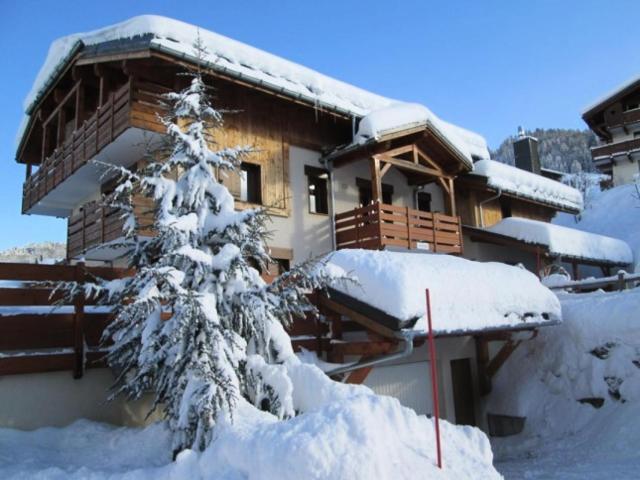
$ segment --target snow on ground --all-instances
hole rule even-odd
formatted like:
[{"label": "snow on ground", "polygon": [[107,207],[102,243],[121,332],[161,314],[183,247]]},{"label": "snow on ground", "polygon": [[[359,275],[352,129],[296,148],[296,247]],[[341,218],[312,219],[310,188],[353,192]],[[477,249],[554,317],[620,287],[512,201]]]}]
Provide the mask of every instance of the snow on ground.
[{"label": "snow on ground", "polygon": [[492,160],[482,160],[474,163],[472,174],[487,177],[487,184],[491,187],[505,192],[556,206],[573,210],[581,210],[583,206],[582,194],[577,189],[534,173]]},{"label": "snow on ground", "polygon": [[497,374],[486,410],[492,413],[527,417],[524,431],[516,436],[492,439],[497,461],[496,466],[507,478],[525,478],[564,479],[637,478],[640,471],[640,452],[637,447],[640,442],[640,288],[623,292],[576,294],[560,294],[563,316],[562,325],[540,330],[538,337],[521,345]]},{"label": "snow on ground", "polygon": [[594,260],[604,260],[612,262],[633,264],[633,255],[629,246],[624,241],[607,236],[585,232],[576,229],[525,218],[509,217],[486,229],[487,230],[526,242],[547,246],[551,254]]},{"label": "snow on ground", "polygon": [[293,395],[295,409],[304,413],[289,420],[277,421],[275,417],[241,401],[233,424],[222,422],[213,443],[201,454],[188,450],[181,453],[176,462],[171,462],[171,447],[167,431],[159,423],[143,429],[118,428],[82,420],[64,428],[47,428],[29,432],[0,428],[0,476],[3,480],[23,478],[36,479],[183,479],[249,480],[350,479],[412,479],[417,478],[450,479],[501,478],[492,465],[492,453],[486,436],[476,428],[455,426],[441,420],[444,470],[435,467],[435,440],[432,420],[400,405],[396,398],[375,395],[367,387],[334,383],[315,366],[291,359],[285,364],[294,385]]},{"label": "snow on ground", "polygon": [[425,289],[430,288],[434,330],[441,333],[520,325],[560,319],[560,307],[556,296],[539,282],[536,276],[524,269],[499,263],[484,263],[471,261],[453,256],[412,252],[403,252],[345,249],[330,254],[329,268],[335,268],[338,272],[351,275],[358,280],[359,285],[344,283],[335,286],[340,290],[389,314],[403,320],[420,317],[414,328],[418,330],[426,330],[425,308]]},{"label": "snow on ground", "polygon": [[636,270],[640,267],[640,230],[639,226],[640,210],[640,197],[635,184],[627,184],[597,193],[593,193],[593,200],[590,207],[585,209],[580,215],[578,221],[572,216],[564,214],[556,217],[553,222],[556,224],[563,225],[593,233],[612,236],[624,240],[630,246],[634,256],[634,262]]}]

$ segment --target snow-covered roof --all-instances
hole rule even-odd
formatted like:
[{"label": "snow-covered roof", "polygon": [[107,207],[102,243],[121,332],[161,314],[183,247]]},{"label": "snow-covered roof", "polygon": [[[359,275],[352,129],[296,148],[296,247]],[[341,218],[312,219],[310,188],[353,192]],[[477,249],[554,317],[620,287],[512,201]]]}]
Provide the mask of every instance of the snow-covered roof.
[{"label": "snow-covered roof", "polygon": [[[198,61],[194,54],[193,44],[199,34],[208,52],[202,61],[207,67],[295,98],[302,99],[319,107],[334,110],[350,116],[361,117],[373,111],[400,104],[398,100],[387,98],[335,79],[301,65],[216,33],[174,19],[151,15],[145,15],[132,18],[120,23],[90,32],[73,34],[54,41],[30,91],[24,101],[24,110],[29,113],[39,98],[47,89],[59,71],[81,46],[90,46],[123,39],[141,38],[148,35],[150,48]],[[438,120],[440,131],[469,155],[474,154],[481,158],[488,158],[486,143],[482,137],[442,121]],[[24,121],[17,138],[19,142],[27,122]]]},{"label": "snow-covered roof", "polygon": [[583,207],[583,199],[580,191],[562,183],[522,169],[492,160],[482,160],[475,163],[471,174],[487,178],[487,185],[493,188],[502,190],[504,192],[561,208],[573,211],[580,211]]},{"label": "snow-covered roof", "polygon": [[559,302],[554,294],[540,283],[536,276],[521,268],[498,263],[482,263],[448,255],[422,253],[345,249],[330,254],[328,268],[340,273],[348,273],[357,278],[359,285],[341,283],[335,286],[338,290],[402,320],[420,317],[413,329],[426,331],[425,304],[425,289],[430,288],[433,328],[438,333],[458,333],[503,328],[524,327],[528,324],[536,324],[558,321],[561,317]]},{"label": "snow-covered roof", "polygon": [[609,91],[605,94],[601,96],[596,100],[592,102],[587,106],[583,109],[582,114],[583,116],[589,113],[593,110],[600,106],[616,95],[640,82],[640,75],[637,75],[632,78],[621,84],[617,87]]},{"label": "snow-covered roof", "polygon": [[587,260],[608,262],[618,264],[633,264],[633,254],[628,244],[621,240],[607,236],[590,233],[567,227],[524,218],[509,217],[486,229],[524,242],[547,246],[549,254]]},{"label": "snow-covered roof", "polygon": [[378,140],[386,135],[409,129],[427,126],[429,124],[434,128],[458,150],[471,163],[474,159],[486,159],[490,158],[489,152],[485,139],[479,135],[444,121],[423,105],[412,103],[396,103],[373,111],[364,116],[360,122],[358,130],[353,143],[365,143],[373,139]]}]

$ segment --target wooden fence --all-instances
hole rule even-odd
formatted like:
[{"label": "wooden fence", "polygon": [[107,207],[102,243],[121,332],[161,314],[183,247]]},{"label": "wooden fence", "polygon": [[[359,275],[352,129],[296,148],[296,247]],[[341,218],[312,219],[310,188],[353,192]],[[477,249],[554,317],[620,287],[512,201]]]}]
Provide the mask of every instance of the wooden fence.
[{"label": "wooden fence", "polygon": [[80,294],[66,305],[52,306],[64,296],[59,292],[52,296],[53,289],[44,287],[42,282],[76,281],[82,283],[96,275],[106,279],[122,278],[131,274],[130,270],[101,267],[87,267],[83,265],[46,265],[11,263],[0,263],[0,375],[72,370],[75,378],[80,378],[84,372],[85,365],[89,367],[100,365],[100,359],[103,355],[99,348],[102,332],[110,320],[110,314],[103,308],[96,308],[93,301]]},{"label": "wooden fence", "polygon": [[398,247],[410,249],[423,249],[438,253],[445,253],[462,254],[462,232],[460,218],[439,213],[425,212],[404,207],[377,203],[335,215],[335,225],[337,244],[337,249],[348,248],[380,249],[386,246]]},{"label": "wooden fence", "polygon": [[552,290],[570,290],[574,292],[591,291],[599,289],[616,290],[621,291],[631,287],[636,287],[640,282],[640,273],[631,274],[621,271],[617,275],[608,277],[571,281],[548,287]]},{"label": "wooden fence", "polygon": [[[104,267],[88,267],[83,264],[73,265],[46,265],[15,263],[0,263],[0,377],[4,375],[36,373],[72,370],[75,378],[81,378],[86,367],[105,367],[103,359],[105,353],[100,347],[102,332],[113,318],[107,307],[96,307],[94,299],[86,298],[82,293],[65,305],[53,305],[64,297],[62,293],[53,294],[53,287],[44,286],[48,282],[75,281],[82,283],[97,277],[108,279],[124,278],[133,274],[133,270]],[[297,321],[288,329],[295,350],[305,349],[319,352],[329,348],[328,325],[311,316],[305,320]]]}]

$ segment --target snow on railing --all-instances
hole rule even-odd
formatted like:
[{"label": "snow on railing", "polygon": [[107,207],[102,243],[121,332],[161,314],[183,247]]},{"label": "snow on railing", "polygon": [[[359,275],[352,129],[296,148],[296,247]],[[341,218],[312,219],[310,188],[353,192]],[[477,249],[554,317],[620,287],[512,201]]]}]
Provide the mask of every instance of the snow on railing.
[{"label": "snow on railing", "polygon": [[634,288],[636,282],[640,282],[640,273],[630,274],[621,270],[616,275],[607,277],[586,279],[584,280],[568,281],[564,283],[553,284],[548,286],[551,290],[570,290],[575,291],[592,290],[610,287],[619,291],[625,290],[631,283]]}]

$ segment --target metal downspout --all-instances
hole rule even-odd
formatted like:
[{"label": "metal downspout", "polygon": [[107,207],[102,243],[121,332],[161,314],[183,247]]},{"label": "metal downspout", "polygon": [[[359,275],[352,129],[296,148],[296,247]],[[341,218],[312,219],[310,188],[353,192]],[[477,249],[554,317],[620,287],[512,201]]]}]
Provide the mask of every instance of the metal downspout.
[{"label": "metal downspout", "polygon": [[395,360],[407,357],[413,353],[413,348],[414,338],[418,336],[417,332],[400,332],[394,336],[404,342],[403,350],[387,355],[364,361],[356,362],[333,369],[324,373],[328,376],[330,376],[347,373],[363,368],[375,366]]}]

